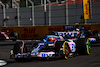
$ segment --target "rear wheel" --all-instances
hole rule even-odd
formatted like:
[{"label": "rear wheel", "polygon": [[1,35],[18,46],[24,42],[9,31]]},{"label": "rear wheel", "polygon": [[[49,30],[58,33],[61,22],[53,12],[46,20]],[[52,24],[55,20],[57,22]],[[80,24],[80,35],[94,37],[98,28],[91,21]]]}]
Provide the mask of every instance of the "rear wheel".
[{"label": "rear wheel", "polygon": [[89,55],[91,50],[91,45],[89,39],[87,39],[86,46],[86,50],[87,48],[86,53],[87,54]]},{"label": "rear wheel", "polygon": [[78,38],[77,45],[77,50],[78,54],[82,55],[80,54],[84,55],[82,54],[86,55],[89,55],[91,50],[91,45],[89,39],[84,38],[80,38],[79,40]]},{"label": "rear wheel", "polygon": [[12,31],[10,35],[10,39],[12,39],[13,41],[17,41],[16,40],[19,36],[17,32],[16,31]]}]

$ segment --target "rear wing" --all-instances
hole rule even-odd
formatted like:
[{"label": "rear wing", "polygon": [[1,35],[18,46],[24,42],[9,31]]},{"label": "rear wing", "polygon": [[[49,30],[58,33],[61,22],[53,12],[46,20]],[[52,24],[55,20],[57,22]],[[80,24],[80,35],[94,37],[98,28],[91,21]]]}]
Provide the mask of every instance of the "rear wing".
[{"label": "rear wing", "polygon": [[69,32],[55,32],[55,35],[59,36],[68,37],[76,37],[80,35],[80,31],[73,31]]}]

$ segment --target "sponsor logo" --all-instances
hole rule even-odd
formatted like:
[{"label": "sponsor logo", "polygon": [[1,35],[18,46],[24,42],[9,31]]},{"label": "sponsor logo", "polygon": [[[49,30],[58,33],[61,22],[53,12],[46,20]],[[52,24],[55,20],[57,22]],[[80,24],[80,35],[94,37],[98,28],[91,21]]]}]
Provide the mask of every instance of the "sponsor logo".
[{"label": "sponsor logo", "polygon": [[41,52],[36,56],[41,57],[51,57],[56,53],[54,52]]},{"label": "sponsor logo", "polygon": [[22,54],[18,54],[14,57],[19,58],[25,58],[29,56],[29,54],[28,53],[24,53]]},{"label": "sponsor logo", "polygon": [[53,55],[51,54],[44,54],[44,53],[40,55],[43,57],[51,57]]},{"label": "sponsor logo", "polygon": [[72,37],[74,37],[78,36],[79,32],[75,31],[73,32],[56,32],[56,35],[59,36]]}]

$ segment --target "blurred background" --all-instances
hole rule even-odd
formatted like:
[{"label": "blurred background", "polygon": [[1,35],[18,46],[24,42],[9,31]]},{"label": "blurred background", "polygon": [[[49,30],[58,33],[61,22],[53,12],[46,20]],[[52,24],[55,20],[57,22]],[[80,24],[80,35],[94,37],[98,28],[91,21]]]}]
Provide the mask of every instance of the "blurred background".
[{"label": "blurred background", "polygon": [[3,26],[37,26],[50,25],[48,26],[55,25],[69,25],[78,23],[80,24],[84,24],[86,21],[86,24],[95,24],[100,23],[100,0],[88,0],[89,2],[90,16],[91,18],[85,20],[84,18],[83,7],[83,0],[0,0],[0,24],[1,28]]}]

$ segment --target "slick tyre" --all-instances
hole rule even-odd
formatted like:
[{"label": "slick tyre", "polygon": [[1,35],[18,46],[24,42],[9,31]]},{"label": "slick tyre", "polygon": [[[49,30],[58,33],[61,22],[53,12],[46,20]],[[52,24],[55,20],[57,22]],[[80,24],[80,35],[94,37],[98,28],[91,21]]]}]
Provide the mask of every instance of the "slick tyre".
[{"label": "slick tyre", "polygon": [[[21,54],[22,53],[26,53],[27,52],[27,48],[25,44],[24,47],[22,42],[19,42],[15,44],[13,49],[14,55],[15,55],[19,53]],[[15,58],[16,61],[25,61],[27,59],[25,58]]]},{"label": "slick tyre", "polygon": [[68,44],[66,40],[63,44],[63,54],[65,55],[65,59],[69,59],[68,58],[70,52],[70,49]]},{"label": "slick tyre", "polygon": [[27,48],[25,43],[23,47],[23,43],[21,42],[19,42],[15,44],[14,47],[14,54],[22,53],[26,53],[27,52]]},{"label": "slick tyre", "polygon": [[10,35],[10,38],[14,41],[16,41],[19,36],[19,35],[16,31],[12,31]]},{"label": "slick tyre", "polygon": [[19,42],[15,44],[13,50],[14,54],[22,53],[21,52],[21,48],[20,47],[22,46],[22,42]]},{"label": "slick tyre", "polygon": [[62,46],[64,42],[65,41],[57,41],[55,44],[55,53],[59,54],[59,58],[63,58],[64,57],[63,52],[63,50],[61,50]]},{"label": "slick tyre", "polygon": [[79,38],[77,42],[77,50],[78,54],[83,55],[89,55],[91,50],[91,46],[90,42],[88,38]]},{"label": "slick tyre", "polygon": [[70,49],[66,40],[64,43],[64,41],[58,42],[60,41],[56,42],[55,48],[55,52],[58,52],[59,53],[59,57],[62,58],[68,59],[69,51]]},{"label": "slick tyre", "polygon": [[17,38],[18,37],[18,33],[16,31],[12,31],[11,34],[11,36],[13,36]]}]

